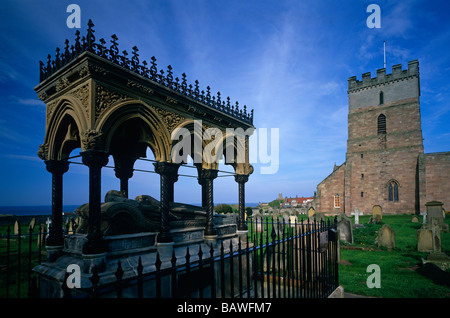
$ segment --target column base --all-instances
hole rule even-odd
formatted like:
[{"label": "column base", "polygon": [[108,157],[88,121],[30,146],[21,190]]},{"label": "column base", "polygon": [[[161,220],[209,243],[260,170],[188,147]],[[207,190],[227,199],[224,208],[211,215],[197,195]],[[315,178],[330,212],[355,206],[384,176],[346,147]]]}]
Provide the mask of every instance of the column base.
[{"label": "column base", "polygon": [[46,246],[47,254],[47,262],[54,262],[61,256],[64,246],[65,245],[60,245],[56,246]]},{"label": "column base", "polygon": [[106,253],[92,254],[82,254],[83,262],[83,272],[85,273],[92,274],[93,272],[94,267],[96,266],[99,273],[105,271],[106,267],[106,257],[107,253],[105,252]]},{"label": "column base", "polygon": [[165,243],[158,243],[156,244],[158,253],[159,253],[161,259],[171,259],[173,254],[174,242],[167,242]]}]

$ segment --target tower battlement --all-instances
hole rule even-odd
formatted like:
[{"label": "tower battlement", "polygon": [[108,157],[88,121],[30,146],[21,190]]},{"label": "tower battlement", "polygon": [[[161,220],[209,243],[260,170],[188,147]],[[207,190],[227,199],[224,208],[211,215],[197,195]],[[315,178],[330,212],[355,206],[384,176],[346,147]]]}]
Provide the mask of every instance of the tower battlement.
[{"label": "tower battlement", "polygon": [[387,83],[393,81],[402,80],[410,77],[419,76],[419,63],[417,59],[412,61],[408,62],[408,68],[402,71],[402,66],[403,65],[399,64],[392,66],[392,74],[386,74],[386,68],[384,68],[377,70],[377,76],[373,78],[371,77],[371,73],[369,72],[362,74],[362,80],[357,80],[356,76],[349,77],[348,82],[348,92],[350,92],[365,88]]}]

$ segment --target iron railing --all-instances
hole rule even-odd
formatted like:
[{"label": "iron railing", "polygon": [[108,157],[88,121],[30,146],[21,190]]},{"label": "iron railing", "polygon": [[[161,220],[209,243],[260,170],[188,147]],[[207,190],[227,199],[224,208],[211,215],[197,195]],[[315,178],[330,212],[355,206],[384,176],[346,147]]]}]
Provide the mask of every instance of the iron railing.
[{"label": "iron railing", "polygon": [[328,297],[339,285],[337,249],[336,221],[309,222],[309,220],[292,223],[265,218],[265,220],[249,220],[248,225],[250,230],[244,241],[239,239],[236,245],[231,239],[228,246],[220,242],[215,250],[211,244],[208,257],[200,245],[195,254],[187,246],[185,257],[180,260],[172,253],[171,266],[163,268],[159,254],[157,254],[154,271],[145,273],[140,257],[136,277],[123,279],[123,270],[119,260],[115,274],[116,281],[102,285],[102,277],[95,267],[90,280],[92,284],[89,288],[73,290],[63,284],[64,297],[121,297],[205,298],[319,298]]},{"label": "iron railing", "polygon": [[[145,269],[139,256],[137,275],[125,278],[120,259],[114,274],[116,281],[104,283],[104,278],[95,267],[90,278],[91,287],[70,289],[67,285],[68,272],[62,285],[62,294],[66,297],[89,297],[178,298],[182,297],[203,298],[317,298],[327,297],[339,286],[338,263],[338,237],[336,233],[336,219],[318,222],[306,220],[293,223],[267,217],[256,219],[250,218],[247,223],[249,230],[245,237],[212,245],[187,246],[185,256],[177,258],[173,252],[169,267],[163,263],[158,252],[152,270]],[[39,297],[39,289],[37,275],[32,272],[33,267],[45,261],[45,239],[46,233],[41,226],[37,231],[29,226],[28,231],[22,231],[20,226],[17,235],[11,234],[11,227],[7,226],[6,235],[1,235],[0,258],[1,263],[0,278],[1,285],[0,298]]]}]

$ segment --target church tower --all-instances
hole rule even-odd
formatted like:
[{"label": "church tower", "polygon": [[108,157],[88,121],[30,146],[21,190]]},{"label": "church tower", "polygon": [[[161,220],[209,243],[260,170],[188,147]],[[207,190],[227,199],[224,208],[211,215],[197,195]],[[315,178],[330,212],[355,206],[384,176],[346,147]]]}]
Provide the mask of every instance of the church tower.
[{"label": "church tower", "polygon": [[402,65],[393,65],[391,74],[386,74],[386,68],[378,70],[376,77],[372,78],[370,73],[364,73],[360,82],[355,76],[348,78],[348,101],[349,105],[347,150],[344,177],[344,211],[347,215],[356,208],[360,211],[371,212],[374,206],[380,206],[384,213],[413,213],[419,210],[418,170],[417,165],[419,155],[424,153],[421,127],[419,66],[418,60],[409,61],[407,70],[402,70]]}]

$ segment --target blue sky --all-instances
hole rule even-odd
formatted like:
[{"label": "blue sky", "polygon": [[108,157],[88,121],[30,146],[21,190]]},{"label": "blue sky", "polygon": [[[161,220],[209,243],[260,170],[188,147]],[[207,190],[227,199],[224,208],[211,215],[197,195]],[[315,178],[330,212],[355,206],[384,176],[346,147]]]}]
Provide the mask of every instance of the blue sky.
[{"label": "blue sky", "polygon": [[[203,90],[207,87],[255,110],[254,125],[258,128],[279,128],[279,168],[276,174],[260,174],[261,163],[254,163],[255,171],[246,186],[246,202],[270,201],[280,193],[286,196],[312,196],[318,183],[331,173],[334,163],[339,165],[345,161],[347,134],[347,77],[369,72],[375,77],[376,70],[383,67],[383,41],[386,41],[387,73],[391,73],[391,65],[400,64],[406,69],[408,61],[418,59],[421,79],[421,113],[425,153],[450,151],[450,23],[448,17],[450,6],[447,1],[378,1],[374,0],[314,1],[217,0],[79,1],[6,1],[2,2],[0,14],[0,175],[0,205],[45,205],[51,203],[51,175],[36,154],[45,134],[45,104],[38,99],[33,89],[39,82],[38,61],[55,52],[56,46],[63,48],[66,37],[73,44],[75,30],[67,27],[67,6],[73,2],[81,7],[81,33],[85,35],[88,19],[93,19],[96,38],[109,39],[114,32],[119,38],[119,49],[130,52],[133,45],[138,45],[141,61],[155,56],[159,67],[173,66],[175,76],[187,73],[189,83],[198,79]],[[72,165],[64,177],[64,204],[81,204],[88,201],[88,168],[78,165]],[[159,175],[136,172],[130,183],[130,198],[143,193],[159,198]],[[175,201],[189,203],[200,203],[200,187],[195,178],[180,177],[175,187]],[[215,180],[215,202],[237,202],[237,186],[233,178],[223,177]],[[369,29],[366,24],[368,4],[377,3],[381,9],[381,29]],[[112,169],[103,168],[103,192],[120,187]],[[135,168],[152,170],[148,163],[139,162]],[[196,170],[184,167],[179,173],[192,175]]]}]

